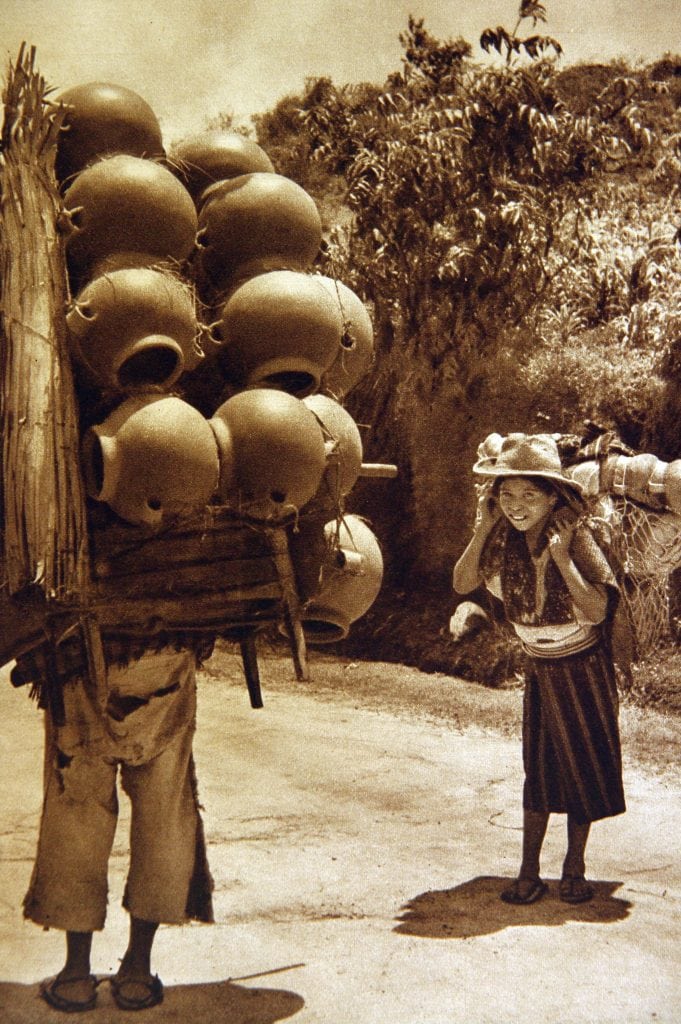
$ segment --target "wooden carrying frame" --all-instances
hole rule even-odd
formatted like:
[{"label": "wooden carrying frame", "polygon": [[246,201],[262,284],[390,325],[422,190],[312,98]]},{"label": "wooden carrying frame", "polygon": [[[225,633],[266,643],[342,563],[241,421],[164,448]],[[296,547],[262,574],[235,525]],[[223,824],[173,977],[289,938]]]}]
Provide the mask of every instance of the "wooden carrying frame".
[{"label": "wooden carrying frame", "polygon": [[0,535],[0,665],[44,642],[55,644],[70,628],[77,627],[86,643],[90,668],[99,687],[107,687],[102,643],[110,632],[137,640],[167,632],[225,636],[239,643],[252,705],[261,706],[255,646],[256,631],[268,622],[282,623],[289,639],[297,679],[307,678],[306,651],[285,525],[246,522],[227,508],[210,505],[156,533],[121,522],[103,506],[88,507],[80,471],[77,399],[68,351],[65,317],[69,293],[63,237],[69,228],[54,175],[56,143],[64,111],[46,101],[45,84],[34,68],[35,53],[22,47],[5,86],[0,169],[1,206],[0,263],[3,327],[0,339],[0,436],[2,440],[0,491],[4,527]]}]

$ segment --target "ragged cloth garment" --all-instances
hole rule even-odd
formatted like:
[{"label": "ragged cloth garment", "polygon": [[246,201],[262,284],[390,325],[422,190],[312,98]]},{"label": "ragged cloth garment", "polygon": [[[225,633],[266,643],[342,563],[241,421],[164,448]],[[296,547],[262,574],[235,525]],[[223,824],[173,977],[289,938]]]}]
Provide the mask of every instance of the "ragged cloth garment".
[{"label": "ragged cloth garment", "polygon": [[[44,640],[18,658],[11,672],[10,679],[14,687],[31,686],[31,694],[41,708],[48,709],[55,724],[63,726],[65,719],[63,692],[66,685],[83,677],[88,669],[88,660],[83,638],[76,627],[50,642]],[[139,635],[108,631],[101,636],[107,666],[121,668],[141,659],[144,654],[172,649],[176,651],[193,651],[198,668],[211,657],[214,646],[214,635],[178,631]]]},{"label": "ragged cloth garment", "polygon": [[196,661],[194,652],[167,650],[146,654],[124,667],[108,667],[108,701],[104,715],[98,701],[98,692],[85,675],[67,684],[63,691],[65,722],[57,726],[46,713],[44,782],[45,792],[37,854],[29,890],[24,901],[24,916],[44,926],[86,932],[104,928],[108,891],[108,867],[118,816],[117,776],[131,801],[130,862],[123,903],[132,916],[156,923],[182,923],[191,919],[212,921],[212,886],[199,807],[192,747],[196,721]]}]

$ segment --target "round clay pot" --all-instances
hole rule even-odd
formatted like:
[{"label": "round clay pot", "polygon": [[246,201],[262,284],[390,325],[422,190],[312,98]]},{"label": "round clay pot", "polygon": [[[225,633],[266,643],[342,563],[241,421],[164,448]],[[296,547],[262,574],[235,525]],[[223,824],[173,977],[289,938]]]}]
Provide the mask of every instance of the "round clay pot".
[{"label": "round clay pot", "polygon": [[655,507],[661,507],[663,502],[664,482],[667,471],[667,464],[659,459],[653,454],[641,453],[625,459],[623,484],[624,492],[635,501]]},{"label": "round clay pot", "polygon": [[331,499],[338,505],[343,497],[348,494],[358,479],[362,467],[363,448],[359,429],[350,414],[334,399],[322,394],[315,394],[304,398],[303,402],[314,414],[322,427],[327,455],[327,463],[322,486]]},{"label": "round clay pot", "polygon": [[205,190],[218,182],[240,176],[257,172],[274,173],[274,167],[267,153],[254,141],[237,132],[227,131],[206,131],[185,138],[172,146],[167,163],[183,183],[197,203]]},{"label": "round clay pot", "polygon": [[377,539],[365,522],[356,515],[346,515],[340,523],[335,520],[328,522],[324,529],[327,547],[327,554],[321,570],[320,586],[317,594],[304,606],[301,621],[306,640],[311,644],[333,643],[348,636],[351,625],[369,609],[379,593],[383,577],[383,558]]},{"label": "round clay pot", "polygon": [[82,171],[65,193],[64,204],[76,230],[67,237],[66,250],[70,267],[81,273],[95,263],[115,254],[141,254],[143,263],[148,263],[150,255],[160,261],[178,262],[187,257],[194,245],[197,223],[195,207],[187,190],[168,169],[153,161],[125,155],[119,155],[101,160]]},{"label": "round clay pot", "polygon": [[188,513],[207,504],[215,493],[219,474],[218,453],[214,434],[207,420],[193,407],[176,397],[154,394],[129,397],[102,423],[90,428],[83,437],[81,457],[86,488],[90,496],[109,505],[121,518],[133,524],[159,527],[165,518]]},{"label": "round clay pot", "polygon": [[338,307],[316,277],[292,271],[273,271],[250,278],[235,289],[223,305],[220,320],[213,330],[213,338],[224,347],[220,357],[225,374],[242,386],[267,386],[282,389],[300,398],[315,392],[323,373],[337,352],[342,332],[342,324]]},{"label": "round clay pot", "polygon": [[477,456],[478,460],[496,458],[499,454],[503,445],[504,437],[496,431],[487,435],[485,439],[479,445],[477,451]]},{"label": "round clay pot", "polygon": [[340,401],[362,378],[370,370],[374,357],[374,339],[373,326],[368,310],[357,294],[339,280],[319,275],[318,280],[329,292],[338,305],[342,320],[343,326],[339,347],[335,358],[329,367],[324,371],[320,385],[321,390]]},{"label": "round clay pot", "polygon": [[73,355],[97,384],[122,391],[138,390],[152,386],[168,390],[185,370],[191,370],[199,363],[200,355],[196,342],[198,331],[193,295],[189,287],[174,275],[151,269],[138,267],[115,271],[96,277],[78,295],[66,318]]},{"label": "round clay pot", "polygon": [[665,497],[667,506],[674,511],[681,513],[681,459],[676,459],[669,463],[665,476]]},{"label": "round clay pot", "polygon": [[203,273],[216,291],[224,291],[237,277],[241,279],[271,269],[305,270],[311,265],[318,253],[322,237],[322,223],[315,202],[306,191],[290,179],[274,173],[257,172],[219,182],[203,193],[199,216],[197,241],[200,247],[200,265]]},{"label": "round clay pot", "polygon": [[58,141],[55,168],[58,180],[64,182],[98,158],[114,154],[126,154],[138,157],[155,158],[164,156],[161,128],[153,110],[138,94],[122,86],[100,82],[90,82],[62,91],[56,98],[56,102],[67,107]]},{"label": "round clay pot", "polygon": [[600,487],[601,465],[597,460],[588,460],[567,468],[566,472],[569,477],[574,480],[580,485],[585,496],[594,497],[598,496],[600,492]]},{"label": "round clay pot", "polygon": [[326,465],[326,454],[321,427],[312,412],[297,398],[281,391],[258,388],[237,393],[222,404],[209,422],[214,430],[220,455],[220,478],[218,492],[221,501],[243,513],[259,519],[279,518],[293,514],[311,499],[319,487]]},{"label": "round clay pot", "polygon": [[629,456],[617,454],[609,455],[599,463],[598,485],[602,491],[631,498],[635,501],[653,508],[662,509],[665,504],[666,483],[668,471],[668,464],[660,460],[655,455],[642,453],[634,456]]}]

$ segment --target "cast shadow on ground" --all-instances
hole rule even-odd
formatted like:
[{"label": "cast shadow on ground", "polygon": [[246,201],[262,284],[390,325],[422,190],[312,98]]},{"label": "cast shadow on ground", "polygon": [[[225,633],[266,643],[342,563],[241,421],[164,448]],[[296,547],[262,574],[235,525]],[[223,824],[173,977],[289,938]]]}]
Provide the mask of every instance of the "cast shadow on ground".
[{"label": "cast shadow on ground", "polygon": [[562,902],[558,896],[558,880],[548,880],[549,890],[540,901],[530,905],[515,906],[504,903],[500,898],[501,891],[510,884],[510,878],[479,876],[451,889],[425,892],[415,897],[403,906],[395,931],[399,933],[426,938],[467,938],[495,933],[509,927],[529,926],[556,926],[571,921],[599,924],[607,924],[627,918],[632,903],[611,895],[623,884],[619,882],[593,881],[596,892],[594,899],[588,903],[573,905]]},{"label": "cast shadow on ground", "polygon": [[[290,991],[262,988],[248,988],[226,981],[212,983],[166,986],[164,1001],[158,1006],[132,1014],[136,1021],[172,1022],[176,1024],[191,1022],[206,1024],[271,1024],[292,1017],[305,1006],[302,996]],[[0,1021],[4,1024],[64,1024],[64,1020],[74,1016],[52,1009],[38,996],[38,984],[28,985],[0,981]],[[120,1024],[130,1016],[117,1008],[113,1000],[108,984],[104,981],[99,985],[97,1006],[93,1010],[75,1016],[93,1024]]]}]

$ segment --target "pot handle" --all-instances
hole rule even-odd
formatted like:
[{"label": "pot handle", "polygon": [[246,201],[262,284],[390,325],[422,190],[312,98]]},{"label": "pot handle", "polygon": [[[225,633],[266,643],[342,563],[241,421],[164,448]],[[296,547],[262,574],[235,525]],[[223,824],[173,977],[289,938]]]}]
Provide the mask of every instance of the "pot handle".
[{"label": "pot handle", "polygon": [[88,303],[82,303],[74,302],[66,315],[66,321],[67,327],[70,333],[77,336],[83,334],[97,319],[97,314]]},{"label": "pot handle", "polygon": [[80,233],[83,229],[83,225],[82,221],[85,208],[82,205],[69,210],[63,208],[57,217],[57,227],[59,231],[68,237]]}]

